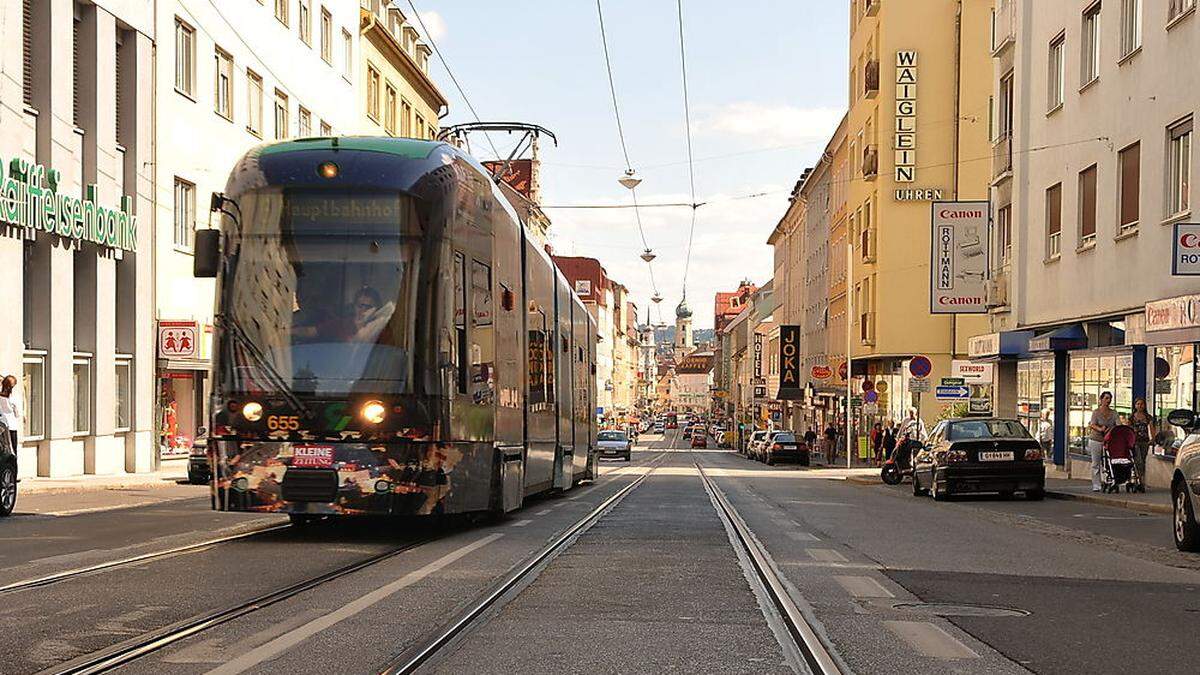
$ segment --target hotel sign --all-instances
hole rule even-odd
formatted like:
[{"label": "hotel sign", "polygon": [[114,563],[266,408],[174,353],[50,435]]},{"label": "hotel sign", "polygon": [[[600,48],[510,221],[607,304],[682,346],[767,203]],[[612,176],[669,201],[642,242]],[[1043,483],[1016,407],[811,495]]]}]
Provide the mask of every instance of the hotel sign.
[{"label": "hotel sign", "polygon": [[960,202],[934,202],[931,209],[932,215],[930,301],[930,313],[937,314],[987,313],[985,300],[988,263],[988,231],[990,216],[990,206],[988,201],[964,201]]},{"label": "hotel sign", "polygon": [[0,160],[0,221],[25,230],[27,238],[34,238],[39,231],[78,241],[84,241],[131,252],[136,252],[137,218],[132,212],[132,199],[128,196],[122,196],[120,210],[112,210],[99,205],[96,185],[87,186],[85,199],[59,192],[60,172],[20,159],[13,159],[6,163]]}]

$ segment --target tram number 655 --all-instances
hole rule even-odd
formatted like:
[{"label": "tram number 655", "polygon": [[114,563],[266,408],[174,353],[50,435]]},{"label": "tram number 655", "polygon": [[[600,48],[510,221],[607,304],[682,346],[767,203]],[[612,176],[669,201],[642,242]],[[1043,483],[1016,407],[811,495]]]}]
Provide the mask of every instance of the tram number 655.
[{"label": "tram number 655", "polygon": [[292,431],[300,429],[300,420],[299,416],[269,415],[267,418],[267,426],[269,430],[274,430]]}]

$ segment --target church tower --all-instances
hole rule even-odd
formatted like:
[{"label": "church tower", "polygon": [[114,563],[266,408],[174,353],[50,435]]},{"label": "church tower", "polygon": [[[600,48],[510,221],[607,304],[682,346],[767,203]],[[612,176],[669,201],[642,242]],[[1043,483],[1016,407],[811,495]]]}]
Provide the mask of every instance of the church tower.
[{"label": "church tower", "polygon": [[675,360],[677,364],[694,349],[694,339],[692,327],[692,312],[686,303],[686,289],[680,304],[676,307],[675,344]]}]

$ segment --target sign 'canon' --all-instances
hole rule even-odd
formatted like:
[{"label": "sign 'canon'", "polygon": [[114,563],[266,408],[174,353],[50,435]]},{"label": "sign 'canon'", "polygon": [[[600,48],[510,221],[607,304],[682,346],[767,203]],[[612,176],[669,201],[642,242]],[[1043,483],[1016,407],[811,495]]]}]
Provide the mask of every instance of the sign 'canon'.
[{"label": "sign 'canon'", "polygon": [[13,159],[7,163],[0,159],[0,221],[25,229],[30,239],[38,232],[53,233],[65,238],[94,243],[135,253],[137,234],[137,218],[132,212],[132,199],[127,196],[122,197],[120,211],[99,206],[96,185],[87,186],[85,199],[59,192],[60,172],[20,159]]},{"label": "sign 'canon'", "polygon": [[990,206],[987,201],[965,201],[961,202],[936,202],[932,204],[930,312],[936,314],[986,313],[986,286],[987,282]]}]

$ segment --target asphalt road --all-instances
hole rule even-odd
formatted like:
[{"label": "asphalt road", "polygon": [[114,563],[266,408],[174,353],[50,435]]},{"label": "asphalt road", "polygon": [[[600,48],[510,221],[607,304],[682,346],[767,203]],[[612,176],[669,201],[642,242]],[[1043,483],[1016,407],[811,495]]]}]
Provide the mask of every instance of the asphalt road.
[{"label": "asphalt road", "polygon": [[[723,450],[689,450],[676,432],[667,437],[644,436],[632,462],[604,462],[601,479],[562,495],[535,499],[508,518],[491,524],[369,520],[350,525],[281,529],[0,596],[0,673],[33,673],[398,547],[419,544],[394,557],[163,648],[124,667],[133,673],[369,673],[434,633],[523,560],[644,473],[647,478],[429,665],[436,672],[785,672],[798,668],[777,625],[769,620],[696,469],[702,466],[770,555],[795,601],[847,673],[1045,672],[1049,673],[1200,672],[1200,657],[1192,646],[1200,621],[1200,558],[1170,549],[1169,519],[1078,502],[963,499],[942,503],[912,496],[908,488],[847,483],[844,470],[768,467]],[[277,518],[209,512],[207,499],[188,499],[61,517],[29,516],[0,522],[0,584],[203,541],[226,534],[280,523]]]}]

